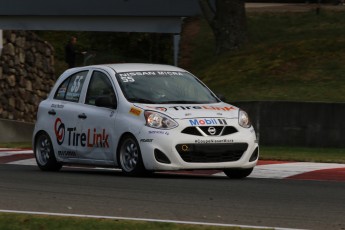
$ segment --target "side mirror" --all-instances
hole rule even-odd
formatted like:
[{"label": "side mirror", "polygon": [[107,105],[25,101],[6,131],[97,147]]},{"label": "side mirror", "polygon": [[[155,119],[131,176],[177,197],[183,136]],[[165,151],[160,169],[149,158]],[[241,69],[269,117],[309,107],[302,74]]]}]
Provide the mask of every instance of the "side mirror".
[{"label": "side mirror", "polygon": [[95,101],[95,105],[100,107],[104,107],[108,108],[115,109],[117,108],[117,104],[115,98],[110,96],[100,96],[102,97],[98,97]]}]

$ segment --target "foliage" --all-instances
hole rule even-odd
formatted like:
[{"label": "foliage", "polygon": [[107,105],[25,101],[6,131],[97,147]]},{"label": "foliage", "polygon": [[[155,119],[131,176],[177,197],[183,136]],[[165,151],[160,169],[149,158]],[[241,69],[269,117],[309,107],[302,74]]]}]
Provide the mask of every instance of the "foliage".
[{"label": "foliage", "polygon": [[172,35],[168,34],[144,33],[126,33],[104,32],[78,32],[56,31],[37,31],[38,35],[52,44],[55,49],[56,64],[55,64],[57,76],[68,67],[64,62],[64,48],[71,36],[76,36],[78,41],[77,44],[77,49],[81,52],[86,51],[86,55],[79,54],[77,57],[77,62],[78,66],[85,65],[111,63],[136,62],[162,63],[173,64],[172,56],[173,52],[172,47]]},{"label": "foliage", "polygon": [[300,13],[250,13],[247,18],[250,43],[244,48],[235,53],[226,53],[220,56],[213,56],[212,49],[214,42],[212,33],[206,22],[201,20],[201,29],[192,44],[193,48],[192,61],[189,68],[207,84],[214,91],[222,94],[232,101],[245,100],[277,100],[345,102],[345,80],[344,76],[345,68],[344,62],[345,58],[345,14],[341,12],[323,11],[318,16],[312,11]]}]

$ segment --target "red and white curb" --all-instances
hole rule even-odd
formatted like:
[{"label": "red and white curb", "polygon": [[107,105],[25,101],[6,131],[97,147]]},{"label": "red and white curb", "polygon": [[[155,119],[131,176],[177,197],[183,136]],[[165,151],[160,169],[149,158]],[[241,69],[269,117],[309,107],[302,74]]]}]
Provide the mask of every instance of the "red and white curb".
[{"label": "red and white curb", "polygon": [[[284,179],[309,180],[345,181],[345,164],[327,163],[298,162],[269,161],[260,160],[252,173],[249,177],[252,178]],[[0,164],[30,165],[36,165],[32,149],[16,149],[0,148]],[[217,170],[197,170],[193,171],[189,171],[167,172],[170,174],[179,174],[198,175],[203,176],[208,175],[224,177],[226,175],[222,172]]]}]

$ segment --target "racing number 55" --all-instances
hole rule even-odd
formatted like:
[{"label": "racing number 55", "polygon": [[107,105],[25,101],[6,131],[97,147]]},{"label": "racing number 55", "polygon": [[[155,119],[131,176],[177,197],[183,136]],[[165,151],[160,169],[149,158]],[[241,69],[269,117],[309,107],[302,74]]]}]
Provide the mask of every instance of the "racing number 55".
[{"label": "racing number 55", "polygon": [[78,91],[80,87],[82,79],[83,81],[84,76],[80,75],[76,76],[76,77],[71,88],[71,92],[74,93],[78,92]]},{"label": "racing number 55", "polygon": [[134,82],[135,80],[131,77],[121,77],[121,80],[124,82]]}]

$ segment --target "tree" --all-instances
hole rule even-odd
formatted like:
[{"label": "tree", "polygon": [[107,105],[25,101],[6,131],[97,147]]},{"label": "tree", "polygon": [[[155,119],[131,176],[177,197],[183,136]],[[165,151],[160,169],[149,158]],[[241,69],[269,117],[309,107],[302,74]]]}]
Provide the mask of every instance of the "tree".
[{"label": "tree", "polygon": [[203,13],[213,32],[215,37],[216,47],[215,54],[220,54],[227,51],[231,51],[236,50],[242,46],[247,42],[247,28],[246,23],[245,2],[242,0],[215,0],[214,5],[208,0],[198,0]]}]

